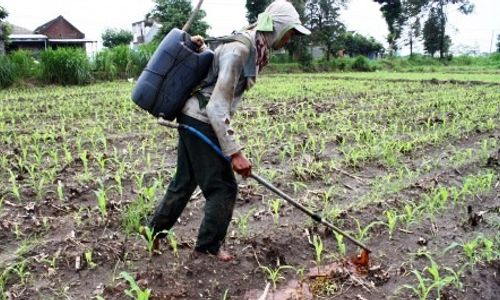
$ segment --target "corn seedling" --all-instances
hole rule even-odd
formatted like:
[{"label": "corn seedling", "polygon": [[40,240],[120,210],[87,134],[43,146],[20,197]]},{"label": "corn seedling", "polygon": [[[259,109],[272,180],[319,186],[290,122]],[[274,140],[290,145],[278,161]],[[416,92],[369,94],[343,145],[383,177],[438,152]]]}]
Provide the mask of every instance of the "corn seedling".
[{"label": "corn seedling", "polygon": [[387,226],[389,231],[389,235],[390,239],[392,239],[392,235],[396,227],[398,218],[397,214],[395,210],[386,210],[384,213],[387,219]]},{"label": "corn seedling", "polygon": [[43,199],[45,195],[45,178],[41,178],[38,182],[36,186],[35,187],[37,199],[39,201],[43,200]]},{"label": "corn seedling", "polygon": [[14,233],[16,237],[17,240],[20,240],[23,235],[24,237],[24,234],[21,230],[18,222],[15,222],[14,225]]},{"label": "corn seedling", "polygon": [[291,183],[293,190],[294,194],[298,193],[299,191],[307,188],[307,185],[302,182],[299,181],[295,181]]},{"label": "corn seedling", "polygon": [[337,247],[337,248],[339,252],[342,256],[345,256],[346,254],[346,246],[344,242],[344,236],[335,232],[334,233],[336,239]]},{"label": "corn seedling", "polygon": [[410,225],[414,223],[416,218],[416,216],[418,213],[418,209],[417,205],[411,202],[404,205],[403,210],[403,215],[400,216],[400,220],[402,220],[405,225],[406,228],[408,229]]},{"label": "corn seedling", "polygon": [[104,175],[106,172],[106,165],[107,159],[105,154],[103,153],[99,153],[95,156],[96,158],[96,159],[101,175]]},{"label": "corn seedling", "polygon": [[90,180],[91,176],[89,169],[88,153],[87,150],[83,150],[83,151],[79,153],[79,157],[83,165],[83,169],[84,173],[83,172],[82,178],[85,182]]},{"label": "corn seedling", "polygon": [[90,269],[94,269],[97,265],[93,260],[93,254],[92,250],[86,250],[84,253],[84,257],[86,262]]},{"label": "corn seedling", "polygon": [[222,299],[222,300],[226,300],[230,298],[229,293],[229,289],[226,289],[224,292]]},{"label": "corn seedling", "polygon": [[[164,234],[166,234],[168,238],[169,231],[165,230],[158,232],[155,234],[153,229],[148,227],[149,226],[143,226],[145,227],[141,227],[141,233],[140,235],[142,239],[146,242],[146,248],[151,257],[152,256],[155,249],[154,250],[154,245],[155,241],[159,235]],[[177,247],[177,242],[175,239],[175,234],[172,238],[171,236],[172,241],[175,241],[175,247]],[[169,242],[171,241],[169,238]]]},{"label": "corn seedling", "polygon": [[319,267],[322,261],[322,254],[324,250],[324,248],[323,243],[321,239],[318,235],[314,235],[313,238],[313,245],[315,249],[315,262],[317,266],[317,267],[319,271]]},{"label": "corn seedling", "polygon": [[97,200],[98,208],[103,218],[107,216],[107,204],[108,200],[107,195],[107,191],[101,183],[101,187],[96,191],[93,192],[95,193]]},{"label": "corn seedling", "polygon": [[264,272],[268,280],[270,280],[273,286],[273,288],[275,291],[277,282],[282,279],[285,279],[281,274],[282,271],[288,269],[293,269],[293,267],[289,266],[279,266],[275,268],[264,266],[260,266],[260,267]]},{"label": "corn seedling", "polygon": [[177,257],[179,256],[178,251],[178,241],[176,237],[175,233],[173,230],[169,230],[167,234],[167,239],[175,257]]},{"label": "corn seedling", "polygon": [[377,225],[383,225],[384,223],[380,221],[375,221],[371,223],[364,227],[362,227],[359,221],[360,220],[354,219],[357,229],[357,233],[356,231],[355,236],[357,240],[362,242],[368,233],[371,228]]},{"label": "corn seedling", "polygon": [[252,216],[255,211],[254,207],[247,212],[247,213],[242,215],[240,214],[235,220],[238,230],[240,236],[245,238],[248,237],[248,225],[250,217]]},{"label": "corn seedling", "polygon": [[10,175],[9,179],[11,184],[11,192],[15,197],[19,202],[21,199],[20,189],[17,182],[16,177],[12,171],[10,169],[9,171]]},{"label": "corn seedling", "polygon": [[[419,299],[424,300],[429,299],[431,292],[435,291],[438,300],[441,296],[441,290],[445,287],[450,285],[454,285],[457,287],[461,287],[461,283],[459,278],[459,274],[450,268],[441,269],[428,253],[424,255],[430,260],[430,264],[424,268],[422,272],[416,270],[412,270],[411,273],[414,274],[418,281],[417,287],[409,285],[404,285],[404,288],[410,289]],[[449,274],[443,277],[441,274],[444,270]],[[430,275],[430,277],[425,277],[426,273]]]},{"label": "corn seedling", "polygon": [[274,224],[277,225],[279,224],[280,210],[283,203],[281,199],[274,199],[270,201],[269,202],[269,206],[273,215]]},{"label": "corn seedling", "polygon": [[8,268],[10,272],[16,275],[19,279],[21,283],[22,284],[26,284],[30,273],[28,269],[27,263],[26,259],[20,262],[19,262]]},{"label": "corn seedling", "polygon": [[49,269],[50,268],[54,270],[57,270],[57,259],[59,258],[58,256],[59,254],[57,253],[49,259],[45,258],[41,260],[46,263],[47,263]]},{"label": "corn seedling", "polygon": [[125,272],[121,272],[119,277],[125,279],[129,284],[130,288],[131,289],[125,290],[125,294],[130,297],[137,300],[148,300],[152,291],[149,289],[141,289],[135,279],[129,273]]},{"label": "corn seedling", "polygon": [[64,202],[65,199],[64,194],[64,187],[63,183],[59,180],[57,183],[57,192],[58,198],[60,202]]}]

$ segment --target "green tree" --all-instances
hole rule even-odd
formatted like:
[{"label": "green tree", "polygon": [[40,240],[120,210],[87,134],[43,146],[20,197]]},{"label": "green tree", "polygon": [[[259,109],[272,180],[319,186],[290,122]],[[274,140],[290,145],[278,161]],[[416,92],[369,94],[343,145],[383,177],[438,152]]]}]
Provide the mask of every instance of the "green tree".
[{"label": "green tree", "polygon": [[432,18],[433,26],[436,25],[435,30],[436,28],[435,34],[439,37],[438,46],[439,53],[441,59],[446,54],[451,43],[451,39],[446,33],[446,27],[448,20],[447,11],[449,6],[456,6],[460,12],[467,15],[473,12],[474,6],[471,0],[407,0],[414,10],[419,11],[423,13],[428,12],[428,20]]},{"label": "green tree", "polygon": [[338,41],[337,46],[338,50],[344,49],[345,53],[351,57],[362,55],[367,56],[373,53],[379,53],[384,49],[383,45],[372,37],[366,37],[358,33],[352,32],[346,32],[341,35]]},{"label": "green tree", "polygon": [[5,53],[5,45],[8,35],[8,27],[4,20],[8,15],[8,12],[1,5],[0,8],[0,55],[4,55]]},{"label": "green tree", "polygon": [[445,34],[442,25],[442,20],[436,8],[432,8],[424,25],[423,32],[424,44],[424,48],[432,57],[437,52],[439,52],[442,59],[446,53],[447,53],[451,44],[451,38]]},{"label": "green tree", "polygon": [[251,24],[256,22],[258,18],[258,15],[263,12],[268,5],[273,1],[271,0],[247,0],[246,2],[246,6],[247,12],[246,17],[249,23]]},{"label": "green tree", "polygon": [[500,53],[500,34],[498,35],[497,36],[497,41],[496,45],[497,49],[497,52]]},{"label": "green tree", "polygon": [[103,46],[109,48],[113,48],[120,45],[128,45],[132,42],[133,38],[133,36],[132,32],[123,29],[117,30],[119,29],[106,29],[102,35],[101,36],[101,37],[103,41]]},{"label": "green tree", "polygon": [[418,40],[421,36],[422,32],[421,26],[420,19],[419,17],[411,17],[408,22],[407,33],[406,46],[407,44],[410,48],[410,56],[413,56],[413,53],[414,45]]},{"label": "green tree", "polygon": [[[159,41],[174,28],[182,28],[189,18],[193,9],[190,0],[155,0],[155,5],[151,13],[153,19],[162,25],[162,27],[155,38]],[[200,9],[193,23],[187,33],[194,35],[195,34],[205,36],[207,35],[207,30],[211,27],[203,19],[206,17],[206,12]]]},{"label": "green tree", "polygon": [[325,48],[326,58],[329,62],[331,54],[334,52],[336,42],[345,30],[344,24],[338,19],[340,8],[344,6],[346,1],[342,0],[309,0],[305,6],[307,18],[307,24],[310,28],[312,32],[312,40],[317,44],[321,45]]},{"label": "green tree", "polygon": [[397,41],[401,38],[401,35],[403,30],[403,26],[405,22],[405,16],[404,11],[403,4],[401,0],[373,0],[381,5],[380,10],[384,17],[388,26],[389,33],[387,37],[387,41],[389,45],[389,52],[392,56],[398,49]]}]

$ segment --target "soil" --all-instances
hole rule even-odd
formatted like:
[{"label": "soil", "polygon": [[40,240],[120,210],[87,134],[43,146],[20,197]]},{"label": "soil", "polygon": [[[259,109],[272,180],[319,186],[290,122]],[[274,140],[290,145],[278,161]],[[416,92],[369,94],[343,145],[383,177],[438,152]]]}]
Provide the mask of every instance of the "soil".
[{"label": "soil", "polygon": [[[368,273],[344,270],[337,265],[346,263],[345,259],[332,258],[336,253],[336,247],[332,234],[320,226],[315,225],[304,215],[285,204],[278,225],[274,225],[272,216],[260,200],[271,195],[261,189],[257,190],[242,180],[240,194],[235,211],[237,215],[255,209],[249,225],[251,229],[248,238],[239,237],[235,225],[230,228],[225,248],[236,256],[235,261],[224,263],[209,255],[194,255],[192,249],[203,212],[204,199],[199,195],[191,201],[175,229],[180,241],[179,255],[175,257],[166,243],[162,243],[162,255],[149,256],[141,239],[134,236],[127,238],[120,227],[120,213],[125,203],[112,198],[109,217],[104,221],[93,208],[92,187],[74,186],[68,202],[63,205],[49,195],[44,202],[34,201],[21,205],[5,200],[0,239],[7,242],[1,245],[0,260],[4,267],[16,257],[14,252],[19,246],[19,240],[14,234],[16,226],[21,226],[25,235],[36,236],[35,242],[27,247],[27,257],[31,258],[29,268],[32,284],[27,288],[24,284],[8,281],[8,299],[40,299],[50,295],[68,296],[72,298],[89,299],[98,294],[103,294],[106,299],[123,299],[124,291],[128,286],[118,276],[123,269],[134,275],[139,285],[152,289],[152,299],[221,299],[226,292],[233,299],[243,299],[262,292],[266,284],[266,278],[261,266],[275,267],[279,265],[302,266],[314,269],[314,249],[308,240],[307,232],[320,234],[325,244],[325,266],[337,264],[335,275],[329,275],[313,289],[315,277],[309,273],[303,279],[289,268],[283,271],[284,280],[279,281],[275,299],[286,299],[286,290],[297,290],[306,284],[310,287],[305,292],[328,298],[351,299],[386,299],[388,295],[410,295],[400,287],[413,281],[407,271],[410,265],[421,270],[429,261],[411,255],[424,246],[432,253],[441,253],[452,243],[471,239],[479,233],[492,236],[499,228],[483,220],[473,226],[468,223],[468,211],[465,203],[448,209],[434,220],[427,219],[406,231],[396,231],[390,240],[385,226],[378,226],[366,243],[373,251]],[[366,224],[377,221],[387,207],[396,206],[410,195],[415,200],[427,184],[453,185],[467,174],[472,174],[487,167],[485,162],[474,162],[458,170],[452,168],[436,170],[419,178],[417,187],[411,186],[396,195],[396,200],[381,204],[370,205],[343,215],[345,230],[353,229],[352,216]],[[494,299],[500,290],[498,274],[500,261],[487,264],[479,264],[462,276],[463,288],[446,290],[447,299]],[[467,205],[475,212],[485,212],[499,218],[500,185],[498,181],[492,193],[468,199]],[[439,258],[439,263],[446,266],[457,266],[463,259],[456,250]],[[367,166],[353,174],[361,178],[369,176],[375,166]],[[83,207],[89,207],[88,211],[81,214],[81,226],[75,226],[74,214]],[[84,251],[92,250],[95,267],[86,263]],[[78,172],[78,161],[74,165],[63,169],[63,174],[68,175]],[[56,253],[58,265],[53,269],[48,261]],[[337,174],[339,182],[345,180],[354,186],[352,178]],[[356,254],[356,247],[347,245],[351,256]],[[134,192],[131,188],[123,199],[131,198]],[[430,155],[427,149],[420,154]],[[411,160],[418,161],[416,153]]]},{"label": "soil", "polygon": [[[63,203],[52,193],[37,201],[35,191],[28,188],[22,189],[24,202],[20,203],[5,193],[0,219],[0,271],[14,263],[19,256],[26,258],[26,283],[20,275],[9,276],[6,284],[6,299],[94,299],[98,294],[107,299],[126,299],[125,292],[131,287],[119,274],[124,271],[132,275],[141,288],[151,289],[151,299],[224,299],[257,299],[264,292],[267,281],[264,267],[271,269],[282,267],[276,289],[271,288],[268,299],[407,299],[413,297],[408,289],[402,288],[407,284],[416,284],[415,276],[410,273],[410,269],[423,270],[430,260],[416,253],[429,251],[440,266],[456,269],[464,264],[465,256],[456,248],[444,251],[453,244],[471,240],[480,235],[498,237],[500,214],[500,183],[497,178],[490,193],[468,197],[465,202],[450,206],[432,218],[425,218],[406,229],[400,228],[390,237],[387,227],[381,224],[373,226],[364,242],[371,250],[369,266],[359,268],[351,263],[360,250],[346,241],[347,256],[340,255],[332,232],[317,224],[287,203],[283,204],[277,225],[269,211],[267,201],[277,196],[249,181],[240,180],[240,191],[234,214],[234,218],[251,212],[248,235],[243,235],[233,221],[223,248],[236,256],[232,262],[219,262],[215,256],[193,253],[193,247],[203,214],[204,198],[197,192],[174,228],[180,243],[177,255],[165,240],[161,242],[161,254],[151,255],[146,251],[144,240],[138,235],[126,236],[122,226],[122,215],[126,208],[137,196],[132,180],[126,180],[123,199],[113,194],[108,203],[108,215],[103,219],[95,205],[94,186],[79,185],[74,179],[83,169],[82,160],[77,158],[61,168],[58,177],[69,192]],[[358,207],[351,204],[369,194],[375,181],[391,171],[375,163],[369,163],[357,168],[322,174],[308,178],[309,191],[296,194],[297,201],[304,202],[305,197],[314,197],[315,189],[324,189],[325,176],[339,188],[333,200],[342,210],[335,224],[352,233],[356,228],[355,219],[365,225],[383,220],[383,211],[389,208],[400,208],[404,203],[420,201],[425,193],[437,186],[457,186],[468,175],[487,170],[500,174],[499,149],[495,149],[487,160],[474,159],[459,167],[450,167],[442,146],[421,149],[403,158],[409,170],[416,170],[425,160],[434,159],[443,163],[439,168],[432,169],[412,179],[399,191],[380,201],[369,202]],[[500,260],[487,263],[479,262],[472,268],[466,268],[461,277],[462,287],[449,287],[442,291],[442,299],[497,299],[500,292]],[[478,148],[477,142],[491,136],[500,142],[498,131],[487,133],[479,133],[450,143],[455,149]],[[107,141],[121,152],[127,140],[141,141],[145,136],[113,136]],[[317,266],[314,246],[310,241],[315,233],[322,239],[325,249],[322,260]],[[162,170],[151,171],[145,180],[175,164],[175,149],[169,149]],[[26,170],[14,167],[18,181],[26,185]],[[282,182],[276,185],[292,196],[293,189]],[[276,105],[269,108],[270,114],[280,114],[283,107]],[[271,160],[264,160],[263,168],[276,168]],[[22,244],[28,236],[31,243]],[[318,108],[319,113],[331,108]],[[90,261],[85,253],[93,254]]]}]

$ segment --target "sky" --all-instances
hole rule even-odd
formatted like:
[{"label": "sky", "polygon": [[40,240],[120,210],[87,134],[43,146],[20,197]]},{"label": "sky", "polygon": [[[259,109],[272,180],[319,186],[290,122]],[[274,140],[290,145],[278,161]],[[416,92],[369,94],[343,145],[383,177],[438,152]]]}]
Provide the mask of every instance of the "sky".
[{"label": "sky", "polygon": [[[62,15],[77,28],[86,34],[86,38],[100,42],[100,37],[103,31],[108,28],[131,29],[131,23],[141,20],[153,7],[155,3],[151,0],[5,0],[0,0],[0,5],[4,6],[9,12],[8,22],[32,30],[58,16]],[[493,44],[491,49],[495,49],[496,37],[500,32],[500,0],[472,0],[475,4],[475,10],[472,15],[465,16],[460,14],[454,9],[450,10],[448,32],[452,38],[453,44],[452,50],[457,50],[464,47],[476,47],[482,52],[489,52],[493,36]],[[385,44],[385,38],[387,34],[387,26],[379,10],[379,5],[372,0],[350,0],[347,8],[341,12],[341,19],[346,25],[348,30],[353,30],[365,35],[370,35]],[[246,25],[245,10],[245,0],[205,0],[202,7],[207,13],[206,21],[213,27],[208,31],[210,35],[217,36],[227,34]],[[403,49],[402,54],[407,53],[408,49]],[[422,51],[422,47],[418,46],[417,50]],[[198,0],[192,0],[193,4]]]}]

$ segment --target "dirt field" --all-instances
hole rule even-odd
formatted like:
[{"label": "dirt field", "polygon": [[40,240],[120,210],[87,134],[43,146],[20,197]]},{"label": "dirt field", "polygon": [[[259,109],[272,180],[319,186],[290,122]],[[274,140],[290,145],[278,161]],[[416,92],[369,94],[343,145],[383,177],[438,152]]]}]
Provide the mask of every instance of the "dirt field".
[{"label": "dirt field", "polygon": [[210,256],[194,255],[192,250],[203,214],[204,199],[198,190],[176,225],[163,242],[161,254],[148,251],[148,241],[136,234],[163,195],[175,170],[176,132],[161,126],[128,99],[133,85],[129,83],[112,83],[81,87],[53,87],[0,90],[0,299],[149,299],[183,299],[258,299],[269,281],[269,299],[497,299],[500,291],[500,77],[490,74],[486,80],[442,74],[421,76],[362,74],[333,74],[266,75],[246,97],[234,121],[236,131],[254,165],[254,172],[268,179],[299,202],[362,241],[372,250],[369,267],[357,268],[350,262],[359,252],[358,248],[309,218],[252,180],[239,180],[239,196],[224,247],[237,257],[233,262],[223,263]]}]

